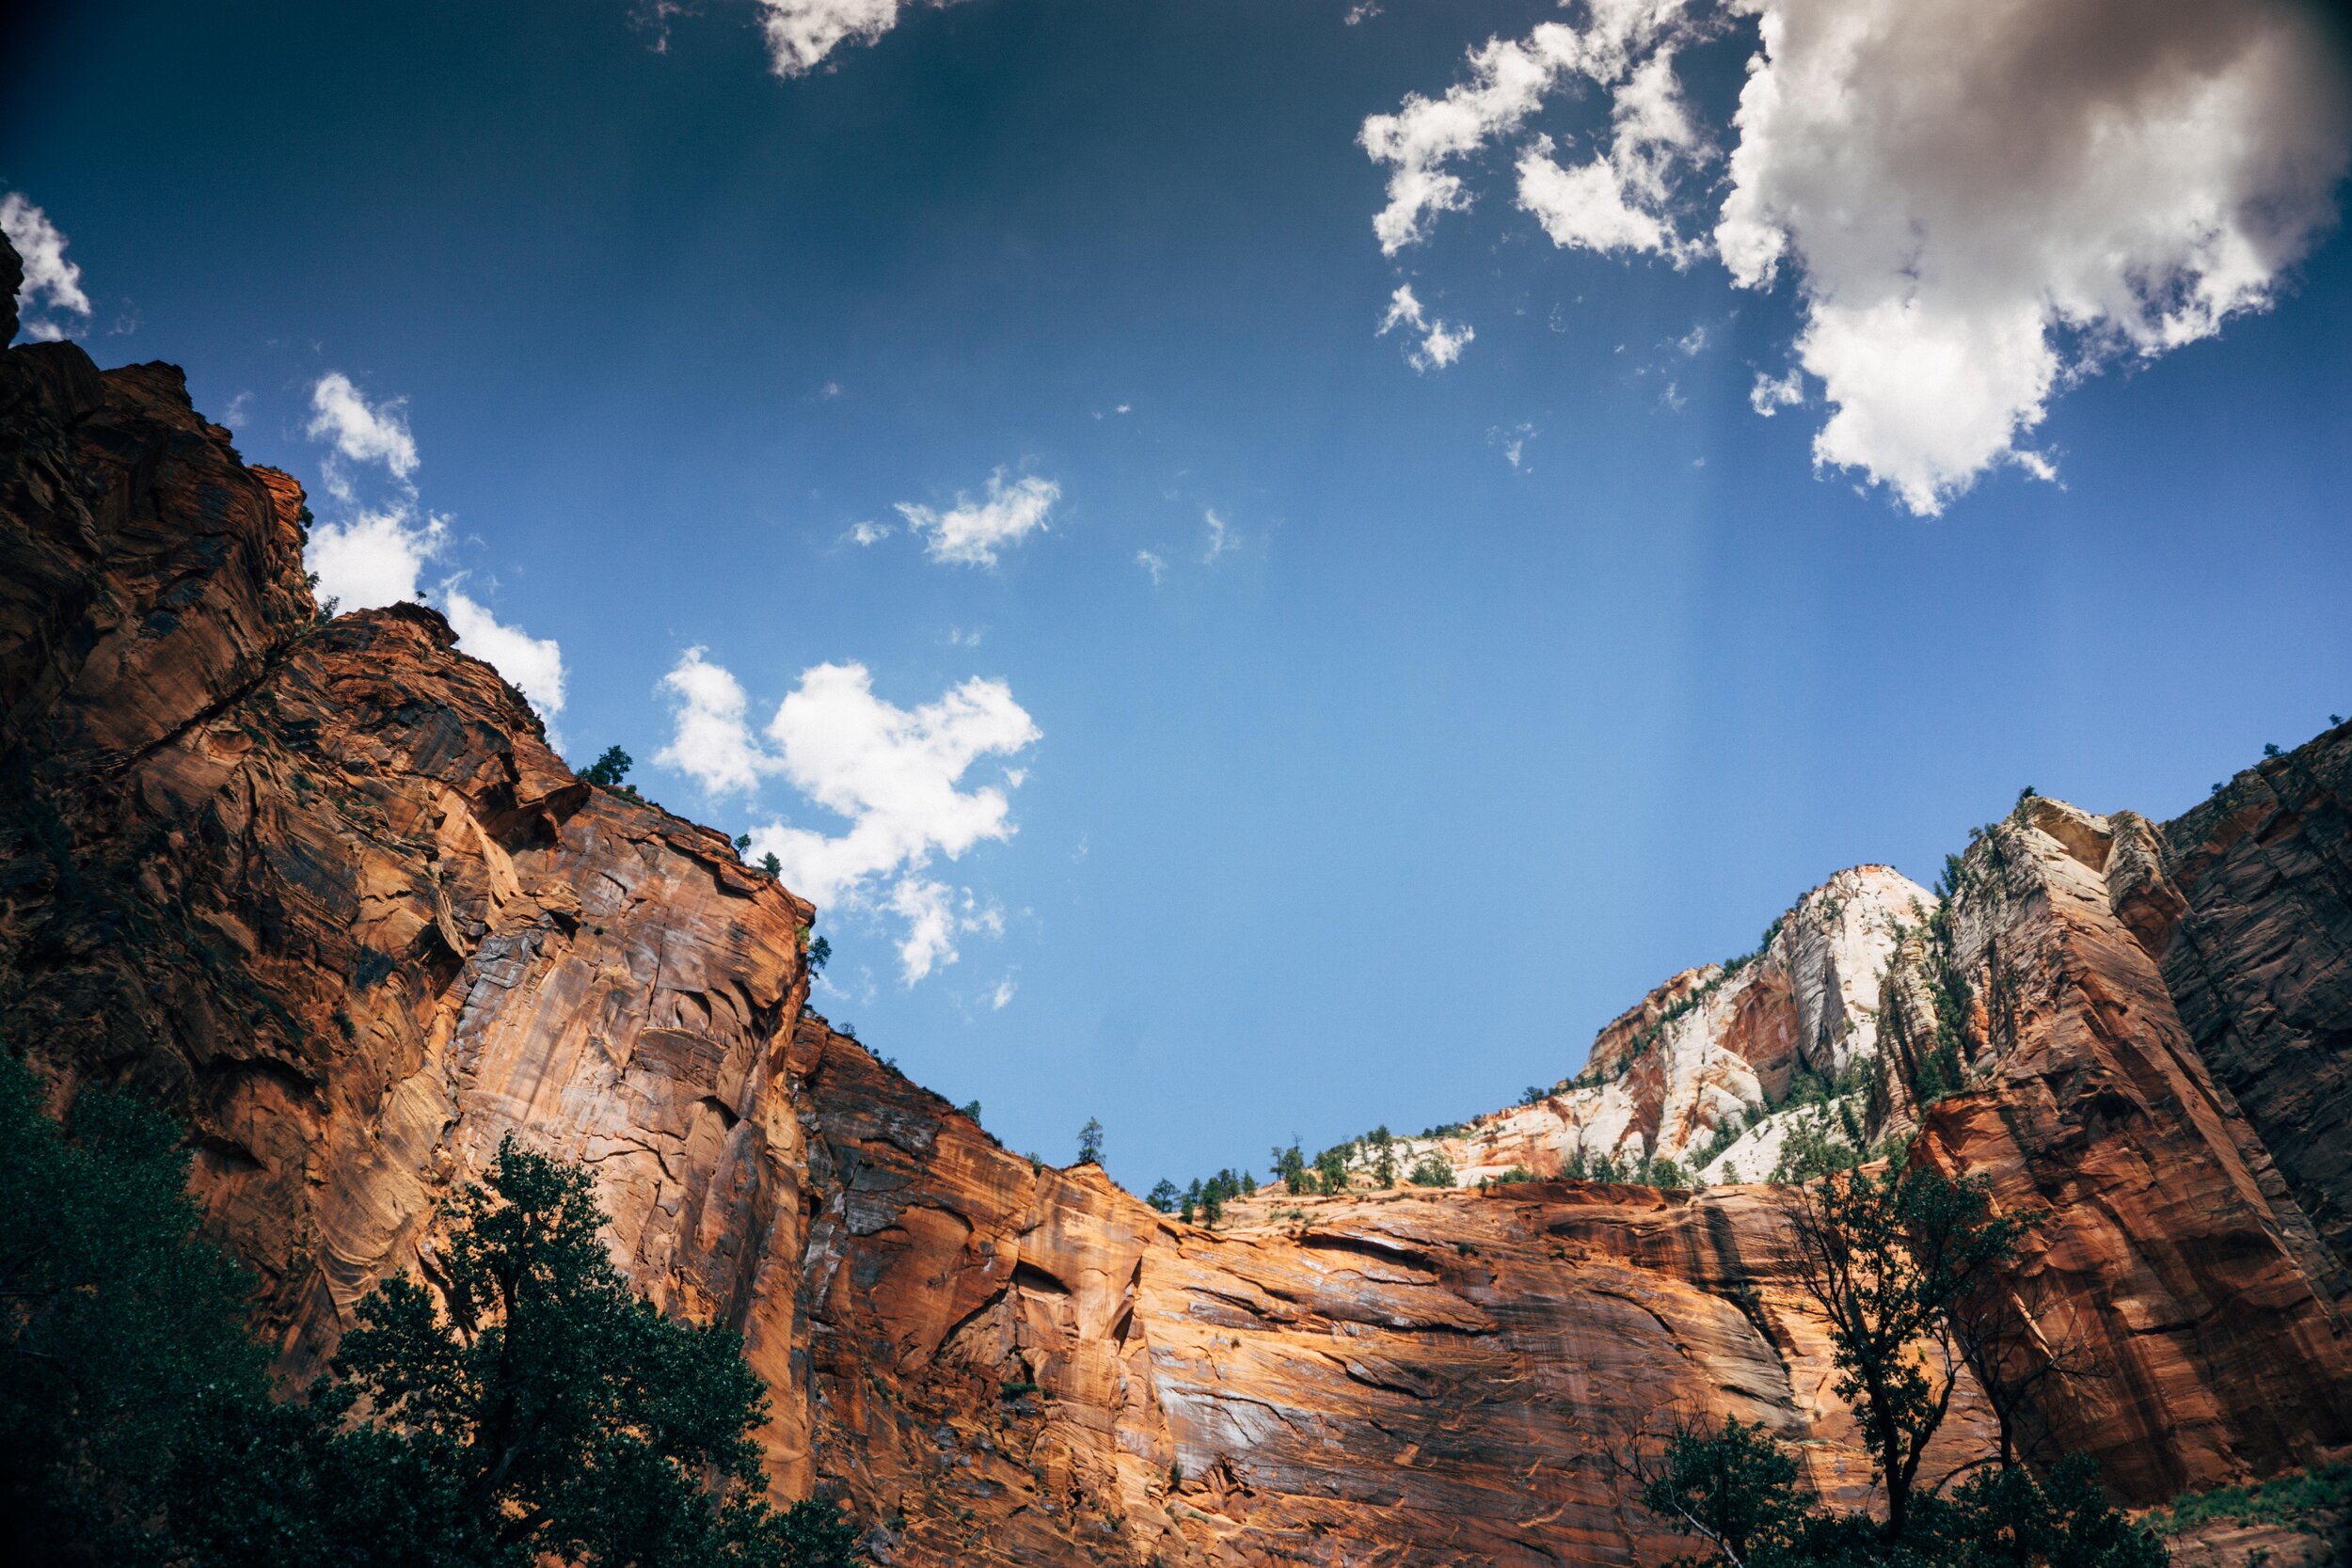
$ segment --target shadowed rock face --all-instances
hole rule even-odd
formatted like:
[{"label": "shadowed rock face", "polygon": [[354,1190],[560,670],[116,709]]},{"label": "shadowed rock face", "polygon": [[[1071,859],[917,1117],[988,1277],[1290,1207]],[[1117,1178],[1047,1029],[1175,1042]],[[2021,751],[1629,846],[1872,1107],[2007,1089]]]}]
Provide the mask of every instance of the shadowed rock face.
[{"label": "shadowed rock face", "polygon": [[[514,1132],[596,1170],[616,1259],[667,1311],[737,1325],[775,1398],[767,1449],[780,1496],[826,1485],[859,1503],[895,1563],[1637,1561],[1665,1555],[1646,1515],[1618,1503],[1602,1459],[1671,1409],[1740,1414],[1796,1440],[1818,1487],[1861,1502],[1869,1481],[1816,1323],[1792,1289],[1774,1195],[1761,1186],[1680,1192],[1570,1181],[1238,1202],[1216,1232],[1156,1214],[1091,1170],[1036,1166],[803,1010],[805,903],[741,866],[721,835],[572,777],[518,696],[415,606],[317,622],[301,573],[302,499],[287,476],[246,467],[166,366],[100,372],[71,344],[0,354],[0,1027],[58,1079],[138,1082],[185,1111],[199,1142],[195,1182],[214,1227],[261,1275],[256,1318],[297,1376],[321,1364],[359,1295],[389,1269],[432,1270],[433,1210]],[[1970,1086],[1924,1114],[1930,1156],[1991,1179],[2003,1205],[2042,1219],[2015,1286],[2021,1312],[2080,1328],[2106,1375],[2052,1401],[2047,1418],[2136,1497],[2280,1466],[2352,1440],[2344,1423],[2342,873],[2340,733],[2163,831],[2043,802],[1969,851],[1967,884],[1931,941],[1929,895],[1886,868],[1859,868],[1807,895],[1748,963],[1690,972],[1610,1027],[1595,1055],[1608,1082],[1480,1122],[1455,1145],[1462,1165],[1553,1169],[1577,1146],[1689,1154],[1732,1108],[1776,1104],[1800,1078],[1885,1061],[1867,1093],[1873,1132],[1915,1125],[1911,1082],[1955,995]],[[1984,1450],[1990,1414],[1968,1386],[1931,1473]]]},{"label": "shadowed rock face", "polygon": [[2352,1311],[2352,725],[2341,725],[2294,752],[2263,764],[2163,830],[2164,878],[2129,911],[2150,951],[2157,953],[2184,1024],[2219,1082],[2244,1112],[2334,1257],[2337,1303]]}]

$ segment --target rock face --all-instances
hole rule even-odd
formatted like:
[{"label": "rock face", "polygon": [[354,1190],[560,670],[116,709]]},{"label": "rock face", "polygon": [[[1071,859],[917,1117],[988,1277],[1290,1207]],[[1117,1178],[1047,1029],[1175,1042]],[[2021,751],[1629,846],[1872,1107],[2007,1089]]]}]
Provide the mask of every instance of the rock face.
[{"label": "rock face", "polygon": [[[1822,1492],[1859,1504],[1868,1473],[1816,1321],[1797,1307],[1777,1211],[1765,1190],[1729,1187],[1697,1195],[1583,1182],[1244,1201],[1215,1232],[1153,1212],[1091,1170],[1038,1169],[818,1024],[796,1042],[818,1211],[809,1229],[805,1327],[818,1461],[870,1515],[901,1521],[893,1560],[927,1562],[1379,1560],[1411,1564],[1659,1560],[1673,1549],[1641,1511],[1618,1502],[1602,1457],[1651,1411],[1708,1408],[1763,1421],[1797,1443]],[[1987,1441],[1983,1410],[1965,1401],[1929,1464],[1939,1473]]]},{"label": "rock face", "polygon": [[2333,1256],[2337,1304],[2352,1311],[2352,725],[2340,725],[2290,754],[2268,760],[2163,830],[2162,875],[2148,878],[2124,915],[2161,965],[2184,1024],[2218,1082],[2244,1112]]},{"label": "rock face", "polygon": [[2011,1284],[2020,1315],[2043,1333],[2063,1333],[2085,1356],[2085,1375],[2055,1386],[2042,1411],[2067,1449],[2090,1452],[2127,1496],[2157,1497],[2216,1481],[2271,1453],[2316,1453],[2352,1441],[2352,1365],[2344,1324],[2329,1301],[2328,1261],[2308,1217],[2275,1173],[2260,1139],[2212,1079],[2172,1002],[2157,959],[2130,923],[2163,856],[2156,831],[2134,814],[2096,817],[2057,801],[2031,800],[1971,846],[1947,918],[1908,936],[1888,987],[1887,1027],[1914,1082],[1944,1020],[1953,1020],[1968,1087],[1925,1111],[1925,1146],[1944,1166],[1990,1180],[1997,1204],[2033,1226]]},{"label": "rock face", "polygon": [[[1238,1202],[1216,1231],[1155,1213],[1092,1170],[1037,1166],[803,1010],[806,904],[740,864],[723,836],[570,775],[521,699],[415,606],[319,621],[302,577],[303,506],[291,479],[245,466],[165,366],[98,372],[72,344],[0,354],[0,1027],[58,1082],[135,1081],[182,1108],[199,1139],[196,1186],[215,1228],[260,1274],[256,1318],[298,1376],[330,1352],[357,1298],[389,1269],[433,1270],[434,1209],[513,1132],[595,1169],[617,1259],[665,1311],[737,1325],[775,1398],[766,1448],[780,1496],[826,1487],[856,1503],[892,1563],[1638,1561],[1669,1549],[1610,1483],[1603,1458],[1676,1407],[1760,1419],[1797,1443],[1816,1486],[1859,1503],[1870,1483],[1816,1322],[1794,1292],[1774,1191],[1729,1182],[1695,1191],[1553,1179],[1476,1188],[1515,1164],[1550,1179],[1584,1156],[1765,1174],[1790,1134],[1905,1136],[2039,1222],[2014,1286],[2019,1322],[2080,1340],[2098,1372],[2052,1391],[2038,1418],[2099,1457],[2128,1499],[2305,1462],[2350,1442],[2345,1294],[2345,732],[2269,765],[2169,829],[2036,801],[1974,844],[1948,902],[1879,866],[1842,873],[1798,903],[1748,959],[1683,974],[1603,1031],[1582,1081],[1435,1141],[1469,1184]],[[1969,1385],[1930,1471],[1984,1451],[1992,1417]]]},{"label": "rock face", "polygon": [[1630,1170],[1645,1157],[1671,1159],[1689,1173],[1715,1180],[1769,1175],[1790,1127],[1823,1101],[1784,1111],[1802,1073],[1821,1096],[1858,1095],[1878,1054],[1880,988],[1903,924],[1922,921],[1935,897],[1888,866],[1864,866],[1838,873],[1775,921],[1754,954],[1679,974],[1604,1028],[1593,1043],[1584,1070],[1530,1103],[1481,1117],[1446,1137],[1406,1141],[1407,1164],[1434,1148],[1445,1156],[1460,1184],[1472,1185],[1517,1169],[1543,1178],[1561,1177],[1579,1155]]},{"label": "rock face", "polygon": [[[200,1134],[196,1188],[218,1229],[262,1277],[259,1319],[299,1375],[330,1351],[354,1302],[387,1270],[418,1265],[437,1200],[481,1167],[509,1130],[595,1167],[628,1269],[666,1307],[742,1326],[760,1370],[784,1386],[801,1252],[801,1131],[788,1099],[773,1091],[778,1052],[803,995],[798,947],[809,907],[742,866],[723,836],[571,777],[520,699],[486,666],[458,655],[440,617],[411,606],[319,624],[303,578],[301,495],[287,476],[241,465],[223,432],[191,411],[177,372],[149,365],[100,374],[73,344],[8,350],[0,371],[0,751],[7,758],[0,899],[0,1025],[58,1076],[136,1080],[183,1106]],[[796,1409],[784,1405],[771,1444],[781,1462],[803,1463]]]}]

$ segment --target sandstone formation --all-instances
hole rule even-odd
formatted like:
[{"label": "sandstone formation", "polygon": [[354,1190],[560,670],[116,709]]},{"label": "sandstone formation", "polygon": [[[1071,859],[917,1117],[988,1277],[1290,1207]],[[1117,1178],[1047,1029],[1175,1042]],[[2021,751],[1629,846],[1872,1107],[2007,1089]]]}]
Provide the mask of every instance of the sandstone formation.
[{"label": "sandstone formation", "polygon": [[[1465,1185],[1245,1200],[1213,1231],[1153,1212],[1092,1169],[1037,1166],[804,1010],[807,905],[741,863],[722,835],[572,776],[520,698],[417,606],[319,620],[302,572],[302,497],[287,476],[246,467],[163,365],[100,372],[69,343],[0,354],[0,1029],[58,1082],[138,1082],[189,1117],[210,1223],[260,1274],[256,1317],[297,1376],[321,1364],[359,1295],[389,1269],[434,1274],[434,1208],[513,1132],[596,1170],[617,1259],[666,1311],[737,1325],[774,1397],[767,1451],[780,1496],[830,1488],[856,1505],[889,1563],[1635,1562],[1668,1548],[1610,1483],[1603,1460],[1675,1408],[1759,1418],[1798,1444],[1816,1486],[1858,1503],[1870,1484],[1816,1323],[1794,1291],[1774,1191],[1733,1182],[1690,1190],[1554,1180],[1476,1186],[1516,1165],[1550,1179],[1582,1152],[1765,1175],[1792,1127],[1907,1138],[2038,1222],[2014,1286],[2018,1323],[2080,1343],[2087,1374],[2052,1389],[2038,1418],[2100,1458],[2129,1500],[2309,1461],[2352,1443],[2345,1322],[2347,915],[2342,730],[2270,764],[2169,828],[2030,800],[1971,846],[1948,902],[1882,866],[1845,871],[1799,902],[1746,960],[1683,974],[1604,1031],[1580,1081],[1440,1139]],[[1991,1415],[1971,1385],[1931,1470],[1983,1451]]]},{"label": "sandstone formation", "polygon": [[1844,1083],[1852,1096],[1878,1053],[1879,990],[1902,924],[1921,921],[1935,896],[1889,867],[1863,866],[1838,873],[1774,922],[1756,953],[1677,974],[1599,1032],[1581,1072],[1530,1103],[1483,1116],[1449,1135],[1406,1141],[1401,1151],[1408,1164],[1433,1148],[1444,1155],[1465,1186],[1517,1169],[1546,1178],[1561,1176],[1579,1152],[1629,1168],[1645,1157],[1667,1158],[1709,1180],[1769,1176],[1798,1112],[1787,1105],[1801,1072],[1824,1090]]}]

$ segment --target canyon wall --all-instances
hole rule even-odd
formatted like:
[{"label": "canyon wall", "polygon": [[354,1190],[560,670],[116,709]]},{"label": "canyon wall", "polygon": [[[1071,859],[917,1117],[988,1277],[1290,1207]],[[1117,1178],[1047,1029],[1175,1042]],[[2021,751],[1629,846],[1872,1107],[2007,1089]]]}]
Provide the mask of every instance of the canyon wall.
[{"label": "canyon wall", "polygon": [[[305,510],[290,478],[245,465],[163,365],[104,372],[63,343],[0,354],[0,1030],[57,1083],[138,1083],[189,1117],[209,1223],[260,1275],[255,1318],[298,1377],[329,1353],[359,1295],[390,1269],[434,1275],[434,1210],[513,1132],[594,1169],[617,1259],[665,1311],[736,1325],[775,1398],[766,1448],[780,1496],[823,1487],[854,1502],[891,1563],[1641,1561],[1665,1554],[1651,1519],[1618,1500],[1605,1460],[1674,1409],[1740,1414],[1788,1436],[1826,1494],[1862,1502],[1869,1481],[1816,1323],[1797,1298],[1773,1190],[1726,1181],[1694,1191],[1554,1179],[1477,1186],[1515,1166],[1553,1179],[1581,1152],[1764,1177],[1794,1128],[1909,1137],[2038,1222],[2015,1287],[2021,1318],[2082,1342],[2087,1371],[2047,1401],[2050,1427],[2098,1455],[2131,1499],[2304,1462],[2349,1444],[2344,1295],[2344,732],[2278,760],[2169,828],[2031,800],[1971,847],[1948,904],[1883,866],[1845,871],[1798,903],[1747,959],[1682,974],[1605,1030],[1580,1082],[1437,1138],[1463,1185],[1247,1199],[1215,1230],[1153,1212],[1091,1169],[1035,1165],[804,1010],[807,905],[740,863],[723,836],[571,775],[522,700],[416,606],[319,620],[301,569]],[[1931,1470],[1983,1451],[1991,1417],[1968,1386]],[[1916,1092],[1949,1054],[1948,1097]]]}]

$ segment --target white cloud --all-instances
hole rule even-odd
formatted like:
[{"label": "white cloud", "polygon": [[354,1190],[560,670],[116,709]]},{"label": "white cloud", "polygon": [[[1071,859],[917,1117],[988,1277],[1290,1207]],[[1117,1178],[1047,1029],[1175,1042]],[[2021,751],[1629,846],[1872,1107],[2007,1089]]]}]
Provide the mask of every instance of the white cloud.
[{"label": "white cloud", "polygon": [[[0,198],[0,231],[22,258],[24,277],[15,297],[20,312],[44,307],[82,317],[85,325],[92,313],[92,305],[82,286],[80,266],[65,256],[68,240],[43,211],[17,192],[11,191]],[[22,320],[22,331],[38,341],[56,341],[68,336],[68,328],[45,318]]]},{"label": "white cloud", "polygon": [[[900,0],[758,0],[762,29],[771,53],[772,68],[777,76],[788,78],[805,74],[818,67],[834,49],[848,42],[870,44],[896,26],[906,5]],[[933,5],[946,5],[950,0],[929,0]]]},{"label": "white cloud", "polygon": [[864,665],[825,664],[807,669],[765,728],[765,744],[750,731],[745,692],[734,675],[690,648],[663,682],[674,702],[674,736],[655,761],[691,776],[712,794],[747,793],[767,777],[779,775],[814,803],[847,820],[847,831],[831,835],[779,820],[753,830],[750,856],[777,855],[786,884],[822,907],[879,909],[897,915],[906,926],[900,958],[909,984],[953,956],[957,935],[1002,930],[1002,914],[963,891],[961,903],[949,899],[946,885],[916,876],[939,854],[955,861],[979,842],[1009,840],[1015,831],[1006,788],[1017,786],[1023,773],[1008,768],[1000,786],[959,787],[965,776],[983,757],[1017,755],[1042,735],[1002,681],[970,678],[927,705],[906,711],[876,696]]},{"label": "white cloud", "polygon": [[357,463],[380,463],[393,479],[406,486],[419,464],[418,449],[407,424],[405,398],[372,405],[350,379],[341,372],[328,372],[312,387],[311,414],[305,433],[311,438],[328,443],[334,449],[323,470],[329,492],[348,501],[353,494],[349,477],[337,459]]},{"label": "white cloud", "polygon": [[521,691],[543,719],[552,720],[564,706],[565,672],[558,641],[532,638],[518,627],[502,624],[488,610],[451,584],[443,584],[441,609],[457,634],[460,650],[495,667],[505,680]]},{"label": "white cloud", "polygon": [[1359,0],[1350,6],[1343,16],[1343,24],[1353,27],[1382,13],[1375,0]]},{"label": "white cloud", "polygon": [[421,520],[412,508],[398,506],[380,510],[361,510],[347,519],[319,524],[311,532],[305,560],[318,578],[317,593],[322,601],[332,598],[346,611],[423,600],[418,579],[425,563],[441,556],[449,544],[447,519],[428,515]]},{"label": "white cloud", "polygon": [[1456,326],[1427,317],[1409,285],[1399,285],[1392,293],[1391,305],[1375,335],[1383,336],[1402,325],[1422,335],[1418,343],[1407,348],[1406,357],[1418,372],[1448,367],[1458,359],[1464,347],[1474,339],[1474,330],[1467,325]]},{"label": "white cloud", "polygon": [[1201,559],[1203,564],[1214,564],[1221,556],[1239,548],[1239,541],[1231,535],[1227,522],[1213,509],[1205,509],[1204,515],[1208,535],[1206,547]]},{"label": "white cloud", "polygon": [[661,683],[672,698],[674,725],[671,741],[655,757],[656,763],[695,778],[707,793],[716,796],[748,792],[756,788],[762,776],[782,767],[755,742],[747,721],[748,697],[732,673],[705,659],[703,647],[690,647]]},{"label": "white cloud", "polygon": [[[419,580],[427,563],[446,558],[453,535],[447,517],[418,510],[411,478],[419,466],[419,451],[406,421],[404,399],[371,404],[346,375],[330,371],[313,386],[307,435],[334,448],[323,467],[327,489],[348,506],[357,502],[345,463],[379,463],[399,484],[405,498],[389,505],[354,510],[348,516],[314,526],[305,554],[321,602],[331,600],[342,612],[406,602],[422,603],[428,598]],[[500,622],[494,613],[464,593],[452,577],[443,582],[437,598],[463,651],[490,664],[527,698],[543,720],[552,721],[565,705],[565,674],[559,642]],[[561,738],[549,730],[550,743],[561,749]]]},{"label": "white cloud", "polygon": [[1155,587],[1162,581],[1166,569],[1166,560],[1149,549],[1138,549],[1136,555],[1136,562],[1149,574]]},{"label": "white cloud", "polygon": [[1017,991],[1017,983],[1009,974],[999,980],[988,994],[987,1000],[992,1010],[1003,1010],[1013,999]]},{"label": "white cloud", "polygon": [[889,525],[869,520],[860,520],[841,536],[841,541],[862,547],[869,546],[890,536],[894,531]]},{"label": "white cloud", "polygon": [[1487,434],[1487,442],[1501,447],[1509,465],[1515,471],[1522,468],[1526,443],[1537,433],[1532,422],[1522,422],[1512,426],[1491,428]]},{"label": "white cloud", "polygon": [[[2117,357],[2152,358],[2271,302],[2280,277],[2334,217],[2332,193],[2352,147],[2352,73],[2314,8],[2284,0],[1593,0],[1581,29],[1548,22],[1518,42],[1491,40],[1468,55],[1463,80],[1438,101],[1410,95],[1396,114],[1366,119],[1361,144],[1392,172],[1375,231],[1387,254],[1423,237],[1433,216],[1469,204],[1458,164],[1492,141],[1518,135],[1542,101],[1578,76],[1601,86],[1611,104],[1610,144],[1563,165],[1546,136],[1529,136],[1515,156],[1519,200],[1558,245],[1687,261],[1711,252],[1742,288],[1792,284],[1803,315],[1794,355],[1829,410],[1813,447],[1818,466],[1855,470],[1918,514],[1933,514],[1993,466],[2055,472],[2026,443],[2058,392]],[[1748,17],[1757,29],[1723,177],[1707,170],[1716,145],[1676,91],[1676,52]],[[1751,394],[1759,414],[1797,404],[1805,386],[1794,371]],[[1695,215],[1723,193],[1710,232]]]},{"label": "white cloud", "polygon": [[944,512],[908,502],[897,506],[911,531],[925,537],[927,554],[934,561],[993,567],[998,563],[998,550],[1047,528],[1052,508],[1061,496],[1058,484],[1031,475],[1006,484],[1004,468],[991,473],[984,499],[977,502],[960,492],[955,505]]}]

